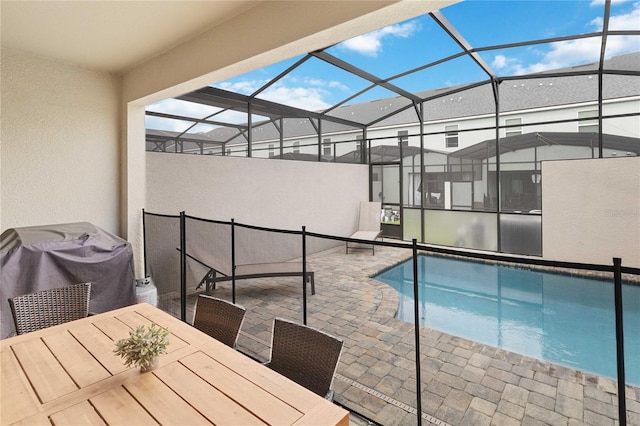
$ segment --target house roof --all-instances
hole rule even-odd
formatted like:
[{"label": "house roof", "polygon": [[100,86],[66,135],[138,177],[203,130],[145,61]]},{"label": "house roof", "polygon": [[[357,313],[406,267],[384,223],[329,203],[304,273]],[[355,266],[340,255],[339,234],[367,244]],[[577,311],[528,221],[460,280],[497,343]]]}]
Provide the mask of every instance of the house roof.
[{"label": "house roof", "polygon": [[[597,99],[597,75],[568,75],[576,71],[597,70],[597,62],[581,66],[564,68],[536,74],[536,78],[530,78],[519,80],[505,80],[500,83],[500,107],[502,113],[521,110],[593,101]],[[464,90],[465,86],[456,86],[434,90],[420,92],[416,95],[423,99],[433,99],[425,103],[425,121],[432,121],[450,118],[458,118],[495,113],[495,105],[491,86],[488,84]],[[399,96],[340,108],[343,115],[350,115],[362,116],[366,119],[374,119],[380,115],[380,110],[385,107],[389,111],[398,110],[407,104]],[[609,99],[640,95],[640,80],[635,76],[621,76],[607,81],[604,99]],[[640,70],[640,52],[617,56],[604,62],[604,68],[608,70]],[[412,123],[416,121],[415,111],[408,109],[374,126]],[[557,74],[568,74],[559,78]],[[442,93],[452,93],[443,97]]]}]

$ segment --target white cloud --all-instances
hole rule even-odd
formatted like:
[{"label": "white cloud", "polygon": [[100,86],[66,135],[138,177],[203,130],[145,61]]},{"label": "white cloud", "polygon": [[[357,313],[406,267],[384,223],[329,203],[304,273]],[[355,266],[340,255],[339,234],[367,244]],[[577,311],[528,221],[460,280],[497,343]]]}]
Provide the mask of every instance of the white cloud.
[{"label": "white cloud", "polygon": [[[629,13],[620,15],[614,15],[610,16],[608,30],[640,30],[640,2],[636,2],[633,6],[633,10]],[[601,31],[603,26],[603,17],[598,17],[589,22],[595,31]]]},{"label": "white cloud", "polygon": [[323,80],[314,78],[307,78],[309,79],[305,79],[306,83],[311,86],[324,86],[325,84],[325,82]]},{"label": "white cloud", "polygon": [[640,30],[640,2],[634,3],[634,8],[631,13],[624,15],[616,15],[610,17],[609,26],[609,30]]},{"label": "white cloud", "polygon": [[[195,118],[202,118],[207,117],[221,109],[219,108],[201,104],[170,98],[146,106],[146,110],[150,111]],[[145,124],[147,128],[179,132],[189,129],[194,123],[190,121],[184,121],[159,117],[145,116]],[[195,128],[189,131],[191,132],[197,131]]]},{"label": "white cloud", "polygon": [[[277,82],[258,95],[259,98],[295,107],[313,111],[322,110],[332,106],[327,100],[336,90],[346,92],[350,88],[340,81],[332,80],[327,81],[321,78],[311,77],[302,77],[293,75]],[[253,93],[269,81],[267,80],[244,80],[246,81],[224,82],[214,85],[219,88],[248,95]]]},{"label": "white cloud", "polygon": [[326,90],[318,87],[290,87],[279,84],[271,87],[260,95],[261,98],[286,105],[313,111],[325,109],[331,106],[324,100],[328,93]]},{"label": "white cloud", "polygon": [[367,56],[376,57],[381,47],[381,43],[379,37],[375,35],[371,34],[363,35],[344,41],[340,46],[348,50],[354,51],[363,55]]},{"label": "white cloud", "polygon": [[538,72],[570,66],[581,63],[594,62],[598,60],[600,55],[601,40],[598,38],[590,38],[553,43],[550,51],[545,54],[542,61],[525,67],[526,72]]},{"label": "white cloud", "polygon": [[196,103],[188,102],[173,98],[169,98],[152,104],[147,105],[146,110],[191,117],[203,118],[221,109],[218,108]]},{"label": "white cloud", "polygon": [[503,69],[507,67],[510,62],[513,62],[513,60],[506,57],[507,56],[501,55],[496,55],[494,59],[491,64],[492,67],[496,69]]},{"label": "white cloud", "polygon": [[145,127],[148,129],[162,130],[169,131],[178,132],[182,132],[188,128],[188,125],[182,122],[177,121],[173,120],[168,120],[157,117],[149,116],[145,116]]},{"label": "white cloud", "polygon": [[367,56],[376,57],[382,49],[382,40],[386,38],[391,38],[395,37],[404,38],[408,38],[421,29],[418,21],[412,21],[401,24],[396,24],[362,35],[352,38],[341,43],[338,47],[348,50]]},{"label": "white cloud", "polygon": [[503,55],[496,55],[491,65],[492,67],[497,69],[501,69],[505,67],[507,62],[507,58]]},{"label": "white cloud", "polygon": [[[515,75],[534,73],[586,63],[599,61],[601,46],[601,38],[588,38],[582,39],[563,41],[552,43],[549,52],[531,51],[542,57],[539,61],[529,64],[524,64],[519,59],[497,54],[491,64],[498,70],[504,70]],[[607,40],[607,46],[606,53],[608,57],[631,52],[637,52],[639,48],[637,36],[609,36]],[[640,25],[640,2],[636,2],[631,12],[621,15],[611,15],[608,29],[615,30],[631,29],[636,31]],[[588,24],[596,31],[602,30],[602,18],[596,18]]]},{"label": "white cloud", "polygon": [[222,82],[215,85],[215,87],[225,90],[246,95],[250,95],[263,86],[269,82],[269,80],[239,80],[241,81],[227,82]]},{"label": "white cloud", "polygon": [[328,87],[338,89],[342,91],[346,91],[349,90],[349,87],[342,83],[338,81],[331,81],[328,83]]}]

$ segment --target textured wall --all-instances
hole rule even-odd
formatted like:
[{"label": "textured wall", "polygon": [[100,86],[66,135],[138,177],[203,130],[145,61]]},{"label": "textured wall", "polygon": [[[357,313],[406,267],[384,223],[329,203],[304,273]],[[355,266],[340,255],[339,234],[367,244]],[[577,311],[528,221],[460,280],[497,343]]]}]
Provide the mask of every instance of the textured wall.
[{"label": "textured wall", "polygon": [[558,260],[612,265],[612,257],[621,257],[623,266],[640,267],[640,157],[608,159],[559,161],[542,162],[543,248],[544,258]]},{"label": "textured wall", "polygon": [[355,230],[358,214],[358,202],[368,200],[368,167],[364,165],[333,164],[279,160],[153,153],[147,153],[147,191],[146,210],[153,213],[176,214],[183,210],[189,215],[218,220],[228,221],[232,218],[241,223],[282,229],[299,230],[304,225],[307,231],[348,237]]},{"label": "textured wall", "polygon": [[114,233],[119,231],[118,211],[119,207],[119,81],[113,76],[3,48],[2,52],[1,87],[2,120],[1,125],[1,198],[0,225],[2,229],[35,225],[87,221]]}]

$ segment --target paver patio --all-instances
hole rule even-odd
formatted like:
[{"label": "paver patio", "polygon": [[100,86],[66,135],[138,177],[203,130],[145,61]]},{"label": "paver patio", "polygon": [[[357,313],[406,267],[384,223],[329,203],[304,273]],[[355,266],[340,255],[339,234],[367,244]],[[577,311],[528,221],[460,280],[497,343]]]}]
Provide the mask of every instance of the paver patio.
[{"label": "paver patio", "polygon": [[[420,328],[422,424],[449,425],[618,425],[617,387],[614,381],[474,342],[429,329]],[[380,424],[387,425],[416,425],[415,333],[412,325],[394,318],[399,300],[396,292],[390,287],[369,277],[411,256],[411,251],[388,247],[377,247],[374,256],[369,252],[344,253],[344,246],[307,257],[309,268],[316,273],[316,295],[308,295],[308,324],[344,339],[344,347],[333,384],[336,402]],[[236,288],[236,302],[248,310],[238,342],[239,349],[259,360],[268,360],[273,318],[280,317],[303,321],[301,279],[284,277],[238,281]],[[640,426],[640,388],[626,386],[627,424]],[[231,298],[231,283],[218,284],[212,295],[227,299]],[[187,318],[192,319],[194,295],[190,295]]]}]

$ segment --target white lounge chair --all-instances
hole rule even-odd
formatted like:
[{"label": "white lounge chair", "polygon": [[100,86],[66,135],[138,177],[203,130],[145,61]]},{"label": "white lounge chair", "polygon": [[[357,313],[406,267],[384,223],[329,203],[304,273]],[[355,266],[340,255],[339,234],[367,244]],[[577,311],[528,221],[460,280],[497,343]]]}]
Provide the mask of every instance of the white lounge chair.
[{"label": "white lounge chair", "polygon": [[[359,208],[359,214],[358,229],[349,237],[352,239],[374,241],[379,238],[382,232],[380,218],[381,206],[381,202],[361,202]],[[346,242],[346,253],[348,254],[350,249],[353,250],[365,249],[367,250],[371,249],[374,256],[375,252],[374,245],[351,242]]]}]

